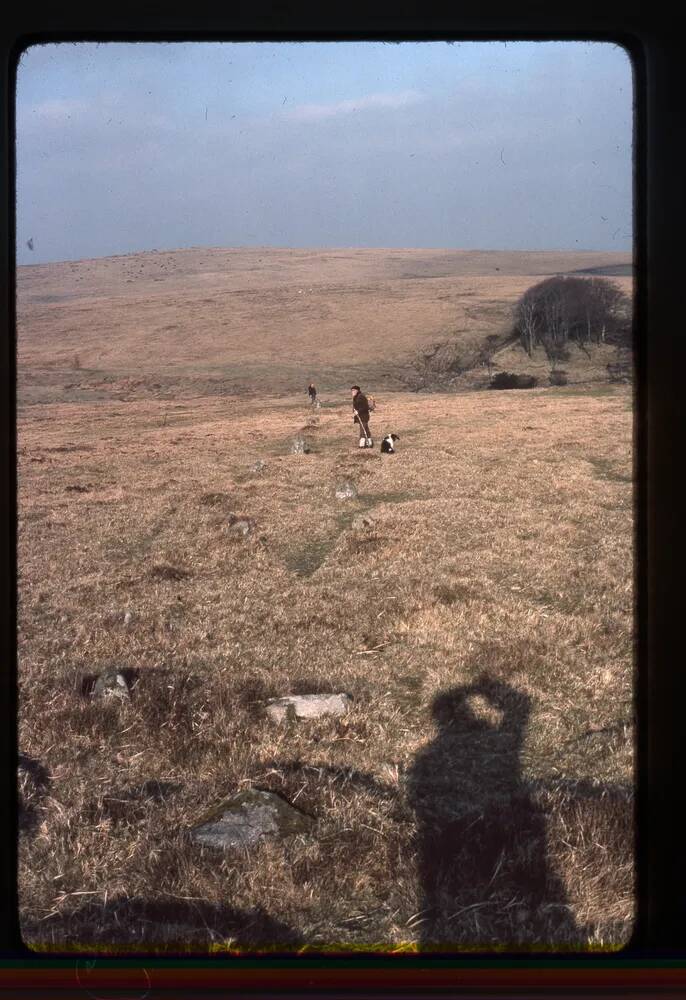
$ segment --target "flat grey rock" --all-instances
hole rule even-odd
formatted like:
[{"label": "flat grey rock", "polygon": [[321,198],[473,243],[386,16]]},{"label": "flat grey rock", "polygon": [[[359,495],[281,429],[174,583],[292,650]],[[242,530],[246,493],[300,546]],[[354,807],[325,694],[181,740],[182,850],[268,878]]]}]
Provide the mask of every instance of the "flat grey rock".
[{"label": "flat grey rock", "polygon": [[293,807],[279,796],[273,793],[254,789],[250,789],[233,796],[221,803],[201,820],[190,832],[191,839],[200,845],[223,849],[253,846],[263,837],[282,837],[308,832],[314,824],[314,820]]},{"label": "flat grey rock", "polygon": [[357,489],[353,483],[349,480],[346,480],[336,486],[335,491],[335,495],[337,499],[353,499],[357,497]]},{"label": "flat grey rock", "polygon": [[260,459],[252,463],[249,467],[249,472],[260,473],[266,468],[267,463],[264,460]]},{"label": "flat grey rock", "polygon": [[267,704],[266,710],[268,715],[276,722],[282,722],[290,718],[298,718],[302,719],[315,718],[325,715],[344,715],[349,711],[352,700],[348,694],[342,693],[334,694],[312,694],[287,696],[270,700]]},{"label": "flat grey rock", "polygon": [[94,697],[104,697],[108,698],[115,697],[121,700],[130,699],[130,692],[128,684],[123,674],[115,669],[108,670],[99,675],[94,684],[92,693]]}]

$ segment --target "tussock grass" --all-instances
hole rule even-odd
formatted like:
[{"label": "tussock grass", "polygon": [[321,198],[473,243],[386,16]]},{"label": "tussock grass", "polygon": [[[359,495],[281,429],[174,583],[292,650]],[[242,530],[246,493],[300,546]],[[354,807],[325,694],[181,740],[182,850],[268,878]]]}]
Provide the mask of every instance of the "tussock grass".
[{"label": "tussock grass", "polygon": [[[19,875],[22,929],[28,945],[46,950],[183,951],[274,949],[366,950],[616,948],[628,939],[633,921],[633,641],[631,411],[628,390],[618,387],[603,395],[478,393],[467,396],[388,394],[371,420],[375,438],[393,429],[404,447],[393,457],[358,450],[347,397],[319,411],[316,453],[290,456],[284,448],[306,416],[306,406],[279,399],[199,398],[171,409],[155,401],[35,406],[19,415],[20,750],[39,770],[20,769],[23,811]],[[250,787],[274,790],[316,819],[315,833],[222,855],[189,843],[186,830],[226,795]],[[314,691],[352,694],[350,714],[277,726],[264,716],[267,698]],[[112,665],[131,672],[131,699],[114,703],[93,698],[88,680]],[[255,528],[247,537],[231,535],[229,511],[251,518]],[[346,476],[359,488],[356,500],[336,501],[332,488]],[[246,464],[266,458],[260,477],[245,476]],[[373,518],[362,531],[351,526],[360,513]],[[89,492],[65,488],[90,483]]]}]

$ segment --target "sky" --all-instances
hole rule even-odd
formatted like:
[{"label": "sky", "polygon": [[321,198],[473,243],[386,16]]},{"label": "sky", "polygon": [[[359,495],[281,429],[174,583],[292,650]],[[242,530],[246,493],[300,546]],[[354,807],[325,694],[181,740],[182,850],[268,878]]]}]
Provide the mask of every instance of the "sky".
[{"label": "sky", "polygon": [[22,53],[17,69],[16,105],[17,263],[30,264],[197,246],[394,247],[530,250],[564,249],[628,251],[632,244],[632,147],[633,79],[630,58],[622,48],[607,42],[511,42],[147,43],[63,43],[31,46]]}]

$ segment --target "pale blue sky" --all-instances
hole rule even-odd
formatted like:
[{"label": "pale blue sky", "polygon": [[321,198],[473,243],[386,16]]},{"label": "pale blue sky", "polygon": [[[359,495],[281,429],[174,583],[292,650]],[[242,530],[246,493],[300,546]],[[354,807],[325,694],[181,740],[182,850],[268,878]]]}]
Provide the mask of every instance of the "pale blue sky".
[{"label": "pale blue sky", "polygon": [[17,72],[17,262],[32,263],[193,246],[276,246],[449,247],[472,249],[630,249],[632,238],[632,69],[627,53],[610,43],[331,43],[65,43],[31,47],[22,55]]}]

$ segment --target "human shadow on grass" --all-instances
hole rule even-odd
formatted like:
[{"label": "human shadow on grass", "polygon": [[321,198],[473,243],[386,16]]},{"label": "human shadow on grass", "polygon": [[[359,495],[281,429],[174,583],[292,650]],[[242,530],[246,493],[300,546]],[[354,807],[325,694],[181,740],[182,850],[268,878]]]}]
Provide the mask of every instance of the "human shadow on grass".
[{"label": "human shadow on grass", "polygon": [[56,914],[37,922],[25,922],[22,927],[22,936],[27,947],[57,953],[138,954],[160,952],[179,954],[236,951],[251,953],[286,954],[299,950],[305,943],[300,933],[285,923],[272,917],[260,907],[243,910],[227,905],[177,899],[153,900],[140,897],[119,897],[105,903],[88,903],[68,913]]},{"label": "human shadow on grass", "polygon": [[418,869],[422,899],[420,949],[427,950],[485,949],[492,950],[583,948],[584,930],[576,925],[563,884],[548,862],[546,837],[547,817],[522,778],[521,752],[531,708],[529,696],[484,673],[476,682],[444,691],[435,698],[431,708],[438,728],[437,738],[418,754],[408,776],[408,797],[417,821]]},{"label": "human shadow on grass", "polygon": [[51,780],[47,769],[39,760],[19,751],[17,758],[18,800],[18,829],[23,832],[35,832],[38,822],[38,808],[42,799],[49,791]]},{"label": "human shadow on grass", "polygon": [[[274,773],[287,778],[297,778],[299,782],[303,779],[308,780],[316,791],[327,785],[335,785],[340,789],[346,789],[353,793],[364,791],[371,792],[379,799],[395,799],[398,795],[398,789],[391,784],[380,781],[371,773],[359,770],[351,766],[331,765],[326,763],[308,762],[299,759],[285,760],[274,759],[268,762]],[[302,791],[303,785],[293,785],[293,791]]]}]

